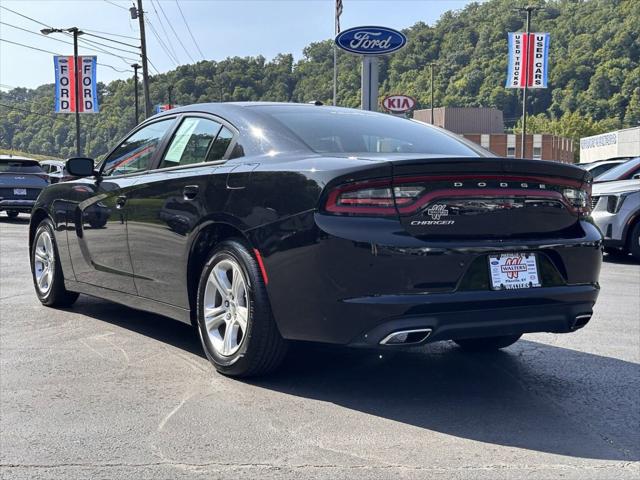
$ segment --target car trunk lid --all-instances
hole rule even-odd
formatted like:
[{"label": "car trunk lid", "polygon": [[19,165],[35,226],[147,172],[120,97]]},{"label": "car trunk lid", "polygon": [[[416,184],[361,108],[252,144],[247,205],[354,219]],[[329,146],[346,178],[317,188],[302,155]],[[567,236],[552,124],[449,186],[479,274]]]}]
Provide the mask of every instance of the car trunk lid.
[{"label": "car trunk lid", "polygon": [[[581,217],[588,214],[591,176],[579,168],[554,162],[493,158],[458,158],[454,159],[392,160],[393,186],[398,214],[403,227],[410,235],[423,238],[502,238],[530,238],[575,235]],[[411,202],[400,197],[413,195]]]}]

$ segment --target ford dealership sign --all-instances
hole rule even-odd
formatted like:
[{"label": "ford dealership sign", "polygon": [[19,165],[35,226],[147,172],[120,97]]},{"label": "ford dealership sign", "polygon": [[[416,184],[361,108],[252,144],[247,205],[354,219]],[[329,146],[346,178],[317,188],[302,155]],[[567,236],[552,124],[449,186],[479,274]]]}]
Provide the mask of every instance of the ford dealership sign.
[{"label": "ford dealership sign", "polygon": [[338,35],[335,40],[337,46],[344,50],[354,54],[375,56],[392,53],[400,49],[405,46],[407,39],[405,35],[398,31],[384,27],[372,26],[362,26],[345,30]]}]

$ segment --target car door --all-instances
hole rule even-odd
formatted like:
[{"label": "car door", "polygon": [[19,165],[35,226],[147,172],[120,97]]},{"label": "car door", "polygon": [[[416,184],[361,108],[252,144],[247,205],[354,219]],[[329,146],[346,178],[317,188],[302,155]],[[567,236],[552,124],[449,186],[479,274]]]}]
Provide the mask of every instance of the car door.
[{"label": "car door", "polygon": [[70,254],[74,273],[77,281],[130,294],[136,294],[133,272],[127,239],[127,194],[136,183],[145,175],[156,156],[164,139],[175,121],[175,117],[161,119],[136,130],[111,153],[102,164],[100,177],[76,181],[72,187],[74,206],[74,211],[69,220],[71,224],[68,229]]},{"label": "car door", "polygon": [[132,190],[128,200],[128,238],[138,295],[188,309],[186,277],[189,235],[204,216],[213,211],[222,212],[227,197],[226,178],[230,166],[224,164],[237,132],[222,120],[204,115],[185,115],[181,119],[162,156],[157,159],[158,168],[150,172]]}]

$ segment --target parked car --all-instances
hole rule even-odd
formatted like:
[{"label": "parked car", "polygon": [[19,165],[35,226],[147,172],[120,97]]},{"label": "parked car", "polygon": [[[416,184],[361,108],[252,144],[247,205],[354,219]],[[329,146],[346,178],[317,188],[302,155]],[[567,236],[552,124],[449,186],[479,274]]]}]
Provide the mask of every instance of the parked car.
[{"label": "parked car", "polygon": [[43,169],[48,175],[50,184],[57,183],[63,181],[67,181],[73,179],[74,177],[68,174],[65,166],[65,162],[60,160],[44,160],[39,163]]},{"label": "parked car", "polygon": [[9,218],[15,218],[21,213],[29,213],[42,189],[48,185],[47,175],[36,160],[20,157],[11,157],[2,155],[0,158],[0,212],[4,210]]},{"label": "parked car", "polygon": [[640,178],[640,157],[636,157],[621,164],[596,177],[594,181],[596,183],[616,181]]},{"label": "parked car", "polygon": [[640,180],[633,179],[620,181],[601,183],[594,185],[592,198],[593,210],[593,217],[604,236],[604,246],[606,251],[612,254],[624,254],[631,253],[636,259],[640,260]]},{"label": "parked car", "polygon": [[[602,235],[590,218],[591,175],[578,167],[554,162],[500,158],[441,129],[384,114],[327,106],[251,102],[230,104],[200,104],[175,109],[150,118],[117,144],[95,171],[92,159],[69,159],[66,169],[80,179],[52,185],[42,193],[33,212],[29,237],[35,293],[45,306],[70,306],[82,292],[196,325],[206,356],[220,372],[236,377],[271,372],[282,360],[291,339],[387,349],[450,339],[466,350],[489,350],[511,346],[524,332],[573,332],[588,323],[599,291]],[[87,227],[86,216],[98,202],[109,215],[103,229]]]},{"label": "parked car", "polygon": [[605,160],[586,163],[581,163],[576,165],[590,172],[593,177],[595,178],[609,170],[628,161],[630,158],[619,158],[615,159]]}]

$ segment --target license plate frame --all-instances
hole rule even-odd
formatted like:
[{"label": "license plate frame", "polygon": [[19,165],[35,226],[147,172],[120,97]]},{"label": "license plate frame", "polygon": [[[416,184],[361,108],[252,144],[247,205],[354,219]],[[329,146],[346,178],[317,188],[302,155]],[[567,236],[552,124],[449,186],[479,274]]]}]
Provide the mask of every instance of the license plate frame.
[{"label": "license plate frame", "polygon": [[13,190],[13,194],[17,196],[26,196],[27,194],[27,189],[25,188],[14,188]]},{"label": "license plate frame", "polygon": [[488,255],[488,260],[490,284],[492,290],[524,289],[532,288],[538,288],[542,286],[539,273],[539,268],[538,257],[536,253],[514,252],[495,254]]}]

